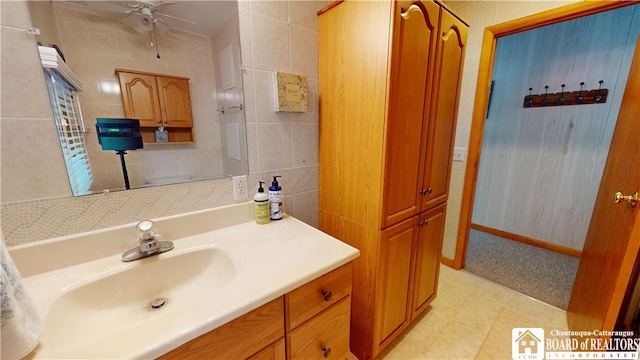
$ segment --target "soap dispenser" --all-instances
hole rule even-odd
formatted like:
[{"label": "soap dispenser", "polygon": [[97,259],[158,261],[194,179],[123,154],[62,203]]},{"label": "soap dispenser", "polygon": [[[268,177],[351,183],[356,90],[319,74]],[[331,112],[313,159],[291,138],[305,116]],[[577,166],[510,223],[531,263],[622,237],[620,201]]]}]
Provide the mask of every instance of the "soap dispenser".
[{"label": "soap dispenser", "polygon": [[283,215],[283,208],[282,199],[281,188],[278,183],[277,178],[282,176],[273,176],[272,186],[269,187],[270,216],[271,220],[278,220],[282,219]]},{"label": "soap dispenser", "polygon": [[259,187],[258,191],[254,196],[254,208],[255,220],[257,224],[265,224],[269,223],[270,219],[270,206],[269,197],[264,191],[262,186],[265,182],[259,181]]}]

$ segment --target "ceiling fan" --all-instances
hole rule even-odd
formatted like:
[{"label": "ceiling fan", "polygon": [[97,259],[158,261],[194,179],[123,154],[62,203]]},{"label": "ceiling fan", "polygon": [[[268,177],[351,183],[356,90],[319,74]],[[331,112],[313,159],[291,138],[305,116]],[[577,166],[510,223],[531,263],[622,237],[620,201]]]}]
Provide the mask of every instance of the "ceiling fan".
[{"label": "ceiling fan", "polygon": [[176,4],[176,1],[152,0],[136,0],[135,3],[119,1],[114,2],[106,1],[86,1],[88,7],[94,10],[102,12],[110,12],[131,14],[120,21],[130,27],[143,34],[147,34],[152,31],[156,31],[163,33],[171,28],[166,23],[164,18],[169,18],[193,24],[196,22],[158,11],[162,8],[168,5]]}]

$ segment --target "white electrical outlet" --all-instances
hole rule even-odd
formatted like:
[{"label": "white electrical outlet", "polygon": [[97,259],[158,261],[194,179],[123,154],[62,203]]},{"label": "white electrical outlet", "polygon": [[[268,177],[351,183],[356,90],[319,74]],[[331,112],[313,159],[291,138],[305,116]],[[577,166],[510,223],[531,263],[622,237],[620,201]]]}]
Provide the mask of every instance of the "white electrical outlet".
[{"label": "white electrical outlet", "polygon": [[454,148],[453,157],[453,161],[457,161],[461,162],[465,161],[466,156],[466,148],[462,147],[456,147]]},{"label": "white electrical outlet", "polygon": [[247,199],[248,197],[247,175],[242,175],[240,176],[235,176],[232,178],[233,184],[234,200],[238,200]]}]

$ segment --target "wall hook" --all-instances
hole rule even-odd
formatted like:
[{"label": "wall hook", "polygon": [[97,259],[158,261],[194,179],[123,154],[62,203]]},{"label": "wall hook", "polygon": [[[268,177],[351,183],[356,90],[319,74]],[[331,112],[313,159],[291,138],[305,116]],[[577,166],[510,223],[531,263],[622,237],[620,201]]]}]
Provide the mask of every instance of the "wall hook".
[{"label": "wall hook", "polygon": [[584,82],[581,82],[580,85],[581,86],[579,92],[579,93],[576,98],[576,102],[581,103],[584,99],[583,94],[582,96]]},{"label": "wall hook", "polygon": [[566,84],[561,84],[561,92],[549,93],[549,86],[544,86],[546,92],[539,94],[532,94],[532,88],[529,88],[529,94],[524,96],[523,108],[557,106],[575,105],[594,104],[602,104],[607,102],[607,99],[609,90],[603,86],[604,80],[599,81],[600,86],[596,89],[588,90],[584,89],[585,82],[580,82],[580,90],[572,91],[566,91]]},{"label": "wall hook", "polygon": [[529,95],[527,99],[526,98],[526,102],[527,106],[531,106],[533,102],[532,97],[532,89],[534,88],[530,87],[529,90]]},{"label": "wall hook", "polygon": [[595,97],[596,102],[601,102],[602,98],[603,98],[601,94],[602,89],[602,85],[604,81],[602,80],[599,81],[599,85],[598,92],[596,98]]},{"label": "wall hook", "polygon": [[548,104],[548,90],[549,86],[547,84],[545,87],[545,93],[543,102],[543,106],[549,105]]}]

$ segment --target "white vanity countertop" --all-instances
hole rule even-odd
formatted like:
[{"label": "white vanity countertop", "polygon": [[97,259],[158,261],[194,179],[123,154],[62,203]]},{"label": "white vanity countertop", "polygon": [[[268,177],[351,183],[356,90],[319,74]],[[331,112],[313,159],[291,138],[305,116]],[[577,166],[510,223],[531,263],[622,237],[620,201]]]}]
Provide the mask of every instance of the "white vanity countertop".
[{"label": "white vanity countertop", "polygon": [[[358,257],[358,250],[290,216],[259,226],[253,220],[253,203],[240,204],[160,219],[152,219],[157,223],[161,241],[174,241],[175,249],[146,259],[125,263],[121,261],[121,254],[137,244],[134,223],[109,229],[12,248],[10,253],[24,277],[25,283],[45,323],[46,329],[39,345],[28,358],[39,359],[66,358],[100,359],[149,358],[157,357],[250,311]],[[64,339],[78,335],[64,333],[73,327],[66,322],[77,322],[76,328],[83,326],[77,309],[61,316],[56,303],[65,294],[100,278],[155,261],[161,261],[203,248],[215,248],[223,251],[233,263],[233,279],[224,283],[200,288],[186,287],[188,301],[180,304],[169,301],[164,309],[157,311],[139,310],[147,317],[133,322],[105,320],[105,324],[118,324],[95,338],[89,337],[66,345]],[[68,318],[63,326],[53,319]],[[89,254],[74,260],[76,252]],[[64,255],[57,252],[64,248],[72,253]],[[107,239],[116,244],[104,245]],[[53,317],[51,309],[58,311]]]}]

